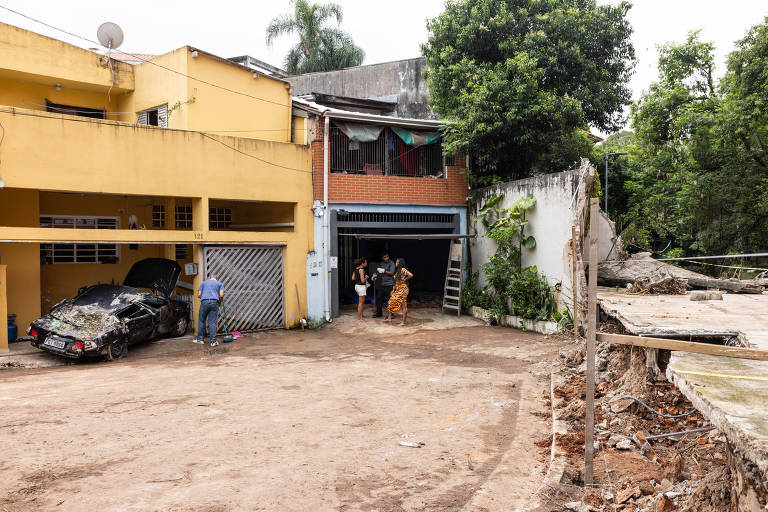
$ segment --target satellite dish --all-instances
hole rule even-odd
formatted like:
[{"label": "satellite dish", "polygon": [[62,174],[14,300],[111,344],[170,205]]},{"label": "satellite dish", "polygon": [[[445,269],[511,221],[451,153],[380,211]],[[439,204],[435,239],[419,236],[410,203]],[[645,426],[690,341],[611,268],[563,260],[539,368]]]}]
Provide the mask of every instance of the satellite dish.
[{"label": "satellite dish", "polygon": [[106,22],[99,26],[97,33],[97,37],[99,42],[105,47],[111,49],[117,48],[123,43],[124,35],[122,29],[117,24],[110,22]]}]

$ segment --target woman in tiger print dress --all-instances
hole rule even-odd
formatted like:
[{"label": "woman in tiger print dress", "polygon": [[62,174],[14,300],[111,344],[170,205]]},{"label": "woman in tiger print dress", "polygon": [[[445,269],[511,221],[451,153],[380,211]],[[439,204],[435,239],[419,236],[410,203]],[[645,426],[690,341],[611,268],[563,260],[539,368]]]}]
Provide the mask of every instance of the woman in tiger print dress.
[{"label": "woman in tiger print dress", "polygon": [[407,281],[411,279],[413,275],[406,267],[406,261],[402,258],[396,259],[396,266],[393,278],[395,282],[394,289],[390,296],[387,307],[388,311],[388,317],[384,321],[389,323],[392,319],[392,315],[402,310],[402,321],[399,325],[406,326],[407,310],[407,299],[409,292]]}]

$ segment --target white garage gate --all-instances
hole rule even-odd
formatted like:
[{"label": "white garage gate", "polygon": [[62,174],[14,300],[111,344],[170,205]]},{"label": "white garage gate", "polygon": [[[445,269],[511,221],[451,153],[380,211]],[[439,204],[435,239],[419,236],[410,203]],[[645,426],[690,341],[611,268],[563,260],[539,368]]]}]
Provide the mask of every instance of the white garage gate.
[{"label": "white garage gate", "polygon": [[[214,277],[223,283],[225,291],[224,303],[227,325],[229,329],[243,332],[284,327],[284,268],[283,247],[250,246],[246,247],[213,247],[204,247],[205,278]],[[222,324],[220,320],[218,329],[222,331]]]}]

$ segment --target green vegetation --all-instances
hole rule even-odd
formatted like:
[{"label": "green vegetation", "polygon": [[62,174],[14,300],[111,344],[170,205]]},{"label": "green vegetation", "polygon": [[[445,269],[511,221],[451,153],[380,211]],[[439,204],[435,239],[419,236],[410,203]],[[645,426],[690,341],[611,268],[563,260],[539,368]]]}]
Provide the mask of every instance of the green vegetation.
[{"label": "green vegetation", "polygon": [[691,33],[685,42],[659,47],[659,81],[653,83],[631,110],[633,132],[621,132],[613,135],[592,155],[595,162],[602,163],[605,151],[625,151],[630,155],[611,158],[609,176],[609,210],[625,240],[636,235],[640,246],[670,255],[743,253],[763,251],[768,236],[768,87],[768,20],[753,28],[728,57],[726,74],[718,83],[714,77],[714,46],[700,40],[698,32]]},{"label": "green vegetation", "polygon": [[526,218],[526,212],[534,208],[537,200],[530,193],[515,202],[511,207],[503,209],[498,208],[503,196],[499,195],[493,197],[481,208],[477,220],[482,221],[486,228],[486,236],[496,242],[497,250],[482,267],[487,283],[481,290],[478,285],[478,273],[473,274],[465,285],[462,301],[466,308],[477,306],[489,310],[494,318],[512,314],[527,319],[548,320],[555,311],[556,307],[552,291],[544,276],[540,275],[535,266],[522,268],[521,257],[523,249],[533,249],[536,244],[535,238],[525,232],[529,222]]},{"label": "green vegetation", "polygon": [[471,186],[486,185],[499,178],[505,180],[526,177],[536,173],[564,170],[591,149],[592,142],[585,131],[589,124],[608,132],[622,126],[622,110],[631,100],[627,85],[635,60],[631,38],[632,30],[626,16],[631,4],[622,2],[615,6],[598,4],[593,0],[460,0],[446,3],[446,11],[428,23],[429,37],[422,49],[430,68],[427,75],[432,108],[446,121],[445,138],[448,152],[473,153],[475,165],[469,179]]},{"label": "green vegetation", "polygon": [[321,4],[311,3],[307,0],[292,0],[295,12],[274,18],[267,27],[266,38],[268,46],[278,37],[285,34],[297,34],[300,40],[286,55],[284,63],[286,70],[292,74],[297,74],[346,68],[362,64],[364,57],[364,51],[356,46],[349,35],[339,29],[326,26],[327,22],[334,19],[338,25],[342,19],[342,9],[337,3]]}]

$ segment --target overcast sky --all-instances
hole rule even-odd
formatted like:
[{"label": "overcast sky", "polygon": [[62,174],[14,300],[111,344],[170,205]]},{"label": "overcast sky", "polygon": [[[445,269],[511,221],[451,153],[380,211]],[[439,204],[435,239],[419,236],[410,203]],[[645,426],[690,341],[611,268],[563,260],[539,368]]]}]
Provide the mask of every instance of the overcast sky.
[{"label": "overcast sky", "polygon": [[[185,0],[134,0],[129,3],[98,0],[74,0],[54,2],[47,0],[0,0],[0,4],[79,35],[95,40],[96,29],[103,21],[113,21],[121,26],[125,34],[125,41],[121,49],[134,53],[163,53],[187,44],[224,57],[247,54],[279,66],[291,42],[288,37],[282,38],[270,49],[264,42],[265,27],[272,18],[290,10],[289,0],[223,0],[200,2]],[[656,45],[670,41],[681,41],[690,30],[702,29],[702,39],[715,42],[717,50],[718,74],[723,72],[725,55],[732,50],[734,41],[743,37],[748,29],[768,16],[768,0],[636,0],[629,14],[634,30],[634,42],[639,62],[631,85],[635,99],[656,77]],[[419,45],[426,40],[425,21],[443,11],[444,0],[390,0],[386,2],[366,0],[336,0],[343,6],[344,16],[342,26],[366,52],[365,64],[408,58],[420,55]],[[0,20],[85,47],[89,44],[0,9]],[[611,0],[597,0],[601,3],[617,3]]]}]

